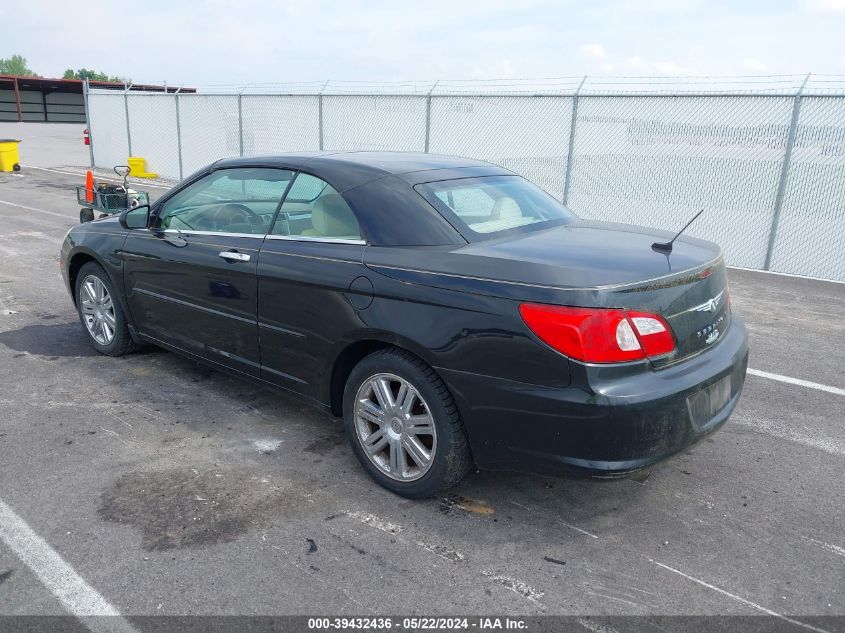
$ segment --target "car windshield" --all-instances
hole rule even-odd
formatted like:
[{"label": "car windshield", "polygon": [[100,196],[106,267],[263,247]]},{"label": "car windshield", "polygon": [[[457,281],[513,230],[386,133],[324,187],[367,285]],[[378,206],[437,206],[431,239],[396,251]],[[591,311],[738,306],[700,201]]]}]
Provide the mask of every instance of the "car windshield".
[{"label": "car windshield", "polygon": [[515,175],[446,180],[417,185],[416,189],[433,205],[470,241],[477,241],[501,236],[506,233],[535,230],[572,222],[579,218],[547,193],[523,178]]},{"label": "car windshield", "polygon": [[246,168],[242,169],[224,169],[214,172],[182,190],[168,200],[167,205],[170,217],[188,214],[200,207],[235,202],[247,205],[256,213],[274,213],[277,206],[287,187],[294,172],[285,170],[258,168]]}]

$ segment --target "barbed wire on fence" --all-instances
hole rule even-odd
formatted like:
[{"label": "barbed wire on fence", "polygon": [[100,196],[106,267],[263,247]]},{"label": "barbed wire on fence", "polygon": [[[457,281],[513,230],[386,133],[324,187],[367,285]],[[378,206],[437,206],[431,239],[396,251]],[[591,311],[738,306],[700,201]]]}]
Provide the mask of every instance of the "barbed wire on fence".
[{"label": "barbed wire on fence", "polygon": [[[751,94],[794,95],[806,80],[805,94],[845,95],[845,75],[805,74],[725,76],[712,75],[682,76],[661,75],[657,76],[568,76],[537,78],[408,80],[381,81],[328,79],[324,80],[222,84],[164,83],[172,87],[188,87],[202,94],[294,94],[313,95],[352,94],[410,96],[429,95],[436,96],[460,94],[571,95],[580,88],[582,94],[624,95],[721,94]],[[121,91],[120,87],[96,89]]]},{"label": "barbed wire on fence", "polygon": [[461,155],[490,161],[531,179],[585,217],[677,229],[697,208],[708,210],[690,233],[720,243],[730,264],[845,281],[845,97],[845,76],[804,74],[739,77],[561,77],[530,79],[369,82],[341,80],[222,86],[189,86],[197,92],[149,93],[130,91],[86,90],[86,99],[92,143],[92,162],[105,167],[124,162],[130,153],[147,158],[150,170],[179,179],[222,157],[313,150],[406,150]]}]

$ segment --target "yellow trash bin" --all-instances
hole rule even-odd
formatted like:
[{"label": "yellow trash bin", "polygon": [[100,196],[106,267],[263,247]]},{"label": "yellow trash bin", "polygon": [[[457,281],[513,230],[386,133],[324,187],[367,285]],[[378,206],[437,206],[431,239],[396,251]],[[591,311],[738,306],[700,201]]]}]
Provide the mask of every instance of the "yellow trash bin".
[{"label": "yellow trash bin", "polygon": [[20,166],[19,161],[18,144],[22,141],[14,139],[0,139],[0,171],[5,172],[20,171]]}]

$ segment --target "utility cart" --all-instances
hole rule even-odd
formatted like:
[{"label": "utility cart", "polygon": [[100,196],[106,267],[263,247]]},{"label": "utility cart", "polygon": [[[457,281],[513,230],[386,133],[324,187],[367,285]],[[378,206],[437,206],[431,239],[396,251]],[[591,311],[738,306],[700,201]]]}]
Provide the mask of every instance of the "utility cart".
[{"label": "utility cart", "polygon": [[95,219],[95,212],[99,214],[99,218],[105,217],[149,203],[149,196],[147,192],[139,191],[129,188],[127,181],[130,170],[129,166],[117,166],[112,168],[118,176],[122,177],[123,181],[122,186],[109,183],[102,183],[89,189],[88,185],[76,187],[78,204],[82,205],[80,212],[80,223],[90,222]]}]

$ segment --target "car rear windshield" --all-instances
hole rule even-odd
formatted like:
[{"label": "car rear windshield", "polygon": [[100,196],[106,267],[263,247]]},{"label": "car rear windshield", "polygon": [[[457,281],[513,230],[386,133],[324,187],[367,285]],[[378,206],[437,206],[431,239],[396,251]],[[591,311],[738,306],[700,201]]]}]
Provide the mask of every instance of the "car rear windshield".
[{"label": "car rear windshield", "polygon": [[471,242],[501,237],[506,234],[541,229],[577,221],[577,217],[554,198],[522,177],[514,175],[471,178],[438,181],[418,185],[414,188],[424,197]]}]

